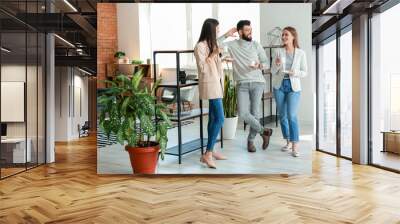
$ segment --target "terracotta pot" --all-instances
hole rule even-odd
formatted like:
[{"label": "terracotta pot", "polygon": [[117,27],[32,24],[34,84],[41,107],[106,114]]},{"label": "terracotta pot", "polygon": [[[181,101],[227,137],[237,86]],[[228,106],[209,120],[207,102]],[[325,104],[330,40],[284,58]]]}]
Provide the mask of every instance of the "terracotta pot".
[{"label": "terracotta pot", "polygon": [[130,64],[130,59],[129,58],[125,56],[123,59],[123,63],[126,64]]},{"label": "terracotta pot", "polygon": [[138,174],[154,174],[158,160],[158,156],[160,148],[159,149],[159,144],[155,142],[151,142],[151,146],[147,147],[135,147],[125,146],[125,150],[128,151],[130,158],[131,166],[132,164],[133,173]]}]

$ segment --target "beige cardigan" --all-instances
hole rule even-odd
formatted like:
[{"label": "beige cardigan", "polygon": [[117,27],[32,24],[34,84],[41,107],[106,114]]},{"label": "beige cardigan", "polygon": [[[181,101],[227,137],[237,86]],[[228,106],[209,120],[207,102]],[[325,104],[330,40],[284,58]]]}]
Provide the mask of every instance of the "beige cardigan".
[{"label": "beige cardigan", "polygon": [[204,100],[208,99],[212,99],[223,98],[223,86],[224,78],[222,65],[221,58],[217,57],[209,63],[206,60],[209,54],[209,50],[206,42],[204,41],[196,44],[194,51],[194,53],[196,60],[198,72],[199,80],[199,97]]}]

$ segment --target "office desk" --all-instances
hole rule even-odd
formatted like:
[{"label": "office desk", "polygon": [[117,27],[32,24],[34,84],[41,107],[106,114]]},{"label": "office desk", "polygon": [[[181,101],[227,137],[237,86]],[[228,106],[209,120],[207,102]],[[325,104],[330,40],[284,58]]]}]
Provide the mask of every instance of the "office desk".
[{"label": "office desk", "polygon": [[4,139],[1,139],[1,157],[8,163],[20,163],[31,162],[31,145],[32,143],[30,138],[27,138],[26,141],[28,143],[25,152],[25,138],[8,138]]}]

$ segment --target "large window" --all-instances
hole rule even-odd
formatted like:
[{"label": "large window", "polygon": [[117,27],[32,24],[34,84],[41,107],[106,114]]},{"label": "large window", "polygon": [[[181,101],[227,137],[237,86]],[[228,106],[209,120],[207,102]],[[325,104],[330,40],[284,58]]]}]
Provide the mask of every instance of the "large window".
[{"label": "large window", "polygon": [[330,153],[347,158],[352,158],[352,31],[351,25],[340,31],[340,36],[335,35],[322,42],[319,46],[318,51],[318,124],[318,149]]},{"label": "large window", "polygon": [[[187,33],[186,4],[150,4],[150,25],[151,45],[153,50],[187,50]],[[158,60],[163,63],[161,67],[175,67],[176,59],[170,55],[158,55]],[[183,58],[181,61],[185,61]]]},{"label": "large window", "polygon": [[259,4],[253,3],[233,3],[229,4],[218,4],[218,18],[220,25],[221,32],[225,32],[231,28],[236,27],[238,20],[251,20],[251,25],[253,29],[253,39],[259,41],[260,39],[260,18],[259,14],[260,10],[259,8]]},{"label": "large window", "polygon": [[[236,26],[237,22],[241,19],[247,19],[251,21],[253,29],[253,39],[259,41],[260,37],[260,27],[259,4],[239,3],[241,4],[217,3],[191,3],[185,4],[181,3],[171,4],[149,3],[151,4],[140,4],[139,9],[140,19],[140,55],[143,59],[152,58],[152,52],[156,50],[180,50],[193,49],[199,38],[203,23],[206,18],[217,18],[220,24],[220,36],[229,29]],[[170,55],[160,55],[156,57],[162,68],[174,68],[176,64],[176,59]],[[181,66],[190,67],[195,65],[193,56],[181,54]]]},{"label": "large window", "polygon": [[382,132],[400,131],[400,102],[399,98],[400,92],[400,68],[399,64],[400,46],[398,43],[398,21],[400,21],[400,5],[397,5],[392,8],[380,14],[375,15],[372,19],[372,69],[371,86],[372,90],[371,101],[371,112],[372,158],[372,163],[378,165],[398,170],[400,170],[400,149],[400,133],[394,133],[385,140]]},{"label": "large window", "polygon": [[331,40],[324,44],[319,46],[318,51],[318,59],[317,63],[319,64],[318,79],[318,114],[319,120],[317,125],[319,130],[318,137],[318,144],[320,150],[326,151],[332,153],[336,153],[336,81],[336,39],[331,37]]},{"label": "large window", "polygon": [[351,27],[348,27],[351,29],[345,33],[341,35],[340,40],[340,115],[341,145],[340,149],[341,155],[350,158],[352,157],[352,36]]},{"label": "large window", "polygon": [[[192,21],[191,30],[192,30],[191,35],[192,43],[193,45],[198,41],[203,23],[207,18],[212,18],[212,4],[210,3],[192,3],[191,6],[191,23]],[[221,32],[225,32],[222,29]]]}]

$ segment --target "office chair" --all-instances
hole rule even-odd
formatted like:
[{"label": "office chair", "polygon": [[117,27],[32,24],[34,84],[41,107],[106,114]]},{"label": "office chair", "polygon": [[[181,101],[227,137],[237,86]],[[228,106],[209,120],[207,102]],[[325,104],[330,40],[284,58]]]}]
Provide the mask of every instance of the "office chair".
[{"label": "office chair", "polygon": [[87,137],[89,134],[90,124],[89,126],[89,121],[85,121],[85,122],[81,128],[79,124],[78,123],[78,128],[79,138],[83,137]]}]

